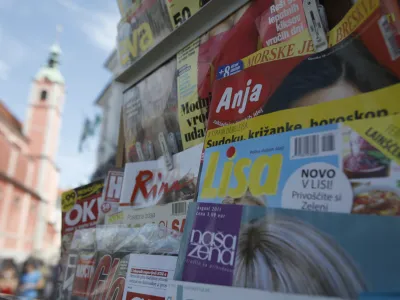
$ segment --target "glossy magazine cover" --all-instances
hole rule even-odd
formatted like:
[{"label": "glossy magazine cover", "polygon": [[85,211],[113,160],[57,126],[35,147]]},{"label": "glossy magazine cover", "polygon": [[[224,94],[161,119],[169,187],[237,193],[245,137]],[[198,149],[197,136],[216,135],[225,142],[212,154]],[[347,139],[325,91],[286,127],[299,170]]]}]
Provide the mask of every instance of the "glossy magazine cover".
[{"label": "glossy magazine cover", "polygon": [[108,216],[117,212],[118,212],[123,180],[124,170],[123,168],[111,168],[108,172],[106,177],[104,181],[104,186],[102,194],[102,200],[101,202],[97,224],[103,225],[105,222]]},{"label": "glossy magazine cover", "polygon": [[203,203],[192,203],[189,208],[188,215],[174,279],[184,281],[257,289],[273,292],[308,295],[329,296],[355,300],[363,292],[400,292],[400,263],[397,258],[400,250],[400,241],[396,238],[400,233],[400,219],[396,217],[388,217],[342,214],[336,213],[322,213],[285,209],[263,208],[251,206],[226,205]]},{"label": "glossy magazine cover", "polygon": [[125,167],[120,206],[134,206],[137,208],[151,207],[150,206],[167,204],[183,200],[193,200],[195,195],[202,145],[201,144],[174,155],[171,160],[173,167],[172,171],[168,169],[165,157],[161,157],[157,160],[133,163],[127,163]]},{"label": "glossy magazine cover", "polygon": [[152,48],[172,32],[172,29],[167,8],[165,4],[165,0],[119,0],[119,4],[120,10],[124,13],[118,25],[117,46],[120,64],[124,70],[133,64]]},{"label": "glossy magazine cover", "polygon": [[400,64],[398,38],[399,34],[394,22],[388,16],[390,12],[388,2],[398,6],[397,1],[358,0],[345,16],[328,34],[329,48],[316,54],[308,30],[304,31],[285,41],[262,49],[238,61],[220,65],[216,70],[217,80],[213,83],[212,102],[209,114],[208,129],[216,128],[260,115],[290,108],[308,106],[337,99],[348,98],[362,93],[366,93],[398,83],[400,74]]},{"label": "glossy magazine cover", "polygon": [[184,300],[184,299],[201,300],[205,299],[212,300],[228,299],[235,300],[249,299],[256,300],[338,300],[341,298],[333,297],[327,297],[303,295],[288,294],[282,293],[270,292],[253,289],[238,288],[215,285],[203,284],[188,282],[169,280],[165,300]]},{"label": "glossy magazine cover", "polygon": [[123,119],[125,139],[126,162],[131,162],[146,161],[158,159],[168,151],[171,155],[182,151],[182,147],[181,136],[177,112],[176,69],[176,60],[172,59],[134,86],[125,91],[123,97]]},{"label": "glossy magazine cover", "polygon": [[359,94],[351,97],[334,100],[309,106],[300,107],[283,110],[247,119],[233,124],[218,128],[208,130],[205,142],[205,148],[226,144],[233,142],[298,130],[345,122],[359,121],[363,120],[367,121],[374,118],[381,118],[397,114],[399,110],[398,105],[398,95],[400,92],[400,84],[396,84],[391,86],[376,90],[371,92]]},{"label": "glossy magazine cover", "polygon": [[[61,247],[61,253],[60,262],[63,275],[71,265],[76,265],[77,261],[77,257],[75,256],[70,257],[70,248],[73,243],[74,233],[78,230],[86,229],[87,230],[95,228],[96,226],[99,213],[104,182],[102,179],[89,184],[69,190],[63,193],[61,197],[62,212]],[[63,290],[70,290],[72,287],[72,282],[69,282],[62,278],[64,287]],[[78,241],[82,240],[77,235]],[[71,273],[67,276],[73,275],[75,273]]]},{"label": "glossy magazine cover", "polygon": [[203,166],[201,170],[197,202],[251,205],[329,212],[388,215],[400,215],[400,117],[395,116],[321,126],[266,136],[209,148],[205,150]]},{"label": "glossy magazine cover", "polygon": [[[275,8],[274,1],[254,0],[245,5],[215,26],[210,30],[177,53],[178,78],[177,76],[179,112],[178,116],[181,129],[183,149],[185,149],[203,142],[206,130],[207,119],[209,115],[209,108],[212,98],[212,88],[216,78],[215,74],[218,67],[224,64],[232,63],[257,51],[260,46],[260,37],[265,34],[265,29],[275,27],[275,22],[271,26],[264,20],[279,14],[271,8]],[[299,7],[299,12],[302,12],[302,7]]]}]

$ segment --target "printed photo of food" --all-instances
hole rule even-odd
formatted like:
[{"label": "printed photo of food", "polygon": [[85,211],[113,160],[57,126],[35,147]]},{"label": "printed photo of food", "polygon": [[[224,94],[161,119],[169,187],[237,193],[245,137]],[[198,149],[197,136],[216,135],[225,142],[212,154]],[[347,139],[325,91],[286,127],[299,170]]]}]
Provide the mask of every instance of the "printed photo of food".
[{"label": "printed photo of food", "polygon": [[354,194],[352,210],[352,214],[369,214],[387,216],[400,216],[400,189],[395,187],[372,185],[365,185],[360,185],[354,188]]},{"label": "printed photo of food", "polygon": [[390,172],[390,159],[388,158],[381,152],[370,144],[355,132],[350,130],[349,132],[344,135],[343,139],[344,143],[343,164],[343,171],[349,179],[377,178],[388,177]]}]

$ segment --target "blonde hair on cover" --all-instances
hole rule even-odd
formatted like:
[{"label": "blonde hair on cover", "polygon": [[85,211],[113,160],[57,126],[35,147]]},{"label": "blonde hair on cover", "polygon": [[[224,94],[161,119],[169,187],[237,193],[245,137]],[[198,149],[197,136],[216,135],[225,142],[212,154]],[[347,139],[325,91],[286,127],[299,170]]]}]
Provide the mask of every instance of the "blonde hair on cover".
[{"label": "blonde hair on cover", "polygon": [[344,298],[357,298],[360,292],[366,290],[362,277],[352,260],[336,242],[310,225],[293,218],[276,215],[272,215],[248,224],[243,224],[240,232],[234,272],[233,286],[252,288],[285,293],[297,293],[301,294],[334,296]]}]

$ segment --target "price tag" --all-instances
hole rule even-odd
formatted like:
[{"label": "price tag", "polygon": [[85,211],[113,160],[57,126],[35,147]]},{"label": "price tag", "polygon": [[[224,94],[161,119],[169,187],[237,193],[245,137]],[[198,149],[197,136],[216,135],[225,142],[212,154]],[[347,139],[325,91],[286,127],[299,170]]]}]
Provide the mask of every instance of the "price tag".
[{"label": "price tag", "polygon": [[62,193],[61,199],[62,205],[62,212],[67,212],[72,209],[76,202],[77,196],[75,190],[72,190]]},{"label": "price tag", "polygon": [[217,80],[233,75],[240,72],[244,69],[243,61],[239,60],[241,61],[238,61],[228,65],[224,65],[219,67],[217,73]]},{"label": "price tag", "polygon": [[203,1],[195,0],[165,0],[168,8],[168,10],[173,27],[176,28],[178,27],[186,21],[201,8],[202,2]]}]

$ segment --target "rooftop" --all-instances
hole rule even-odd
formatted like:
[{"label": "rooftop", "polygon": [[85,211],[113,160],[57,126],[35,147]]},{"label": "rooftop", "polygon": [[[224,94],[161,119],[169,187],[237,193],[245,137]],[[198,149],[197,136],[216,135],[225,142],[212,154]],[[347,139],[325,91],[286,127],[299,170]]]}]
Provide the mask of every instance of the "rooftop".
[{"label": "rooftop", "polygon": [[3,100],[0,99],[0,120],[4,122],[13,129],[17,131],[21,134],[22,134],[22,130],[23,126],[22,124],[12,113],[6,106],[3,101]]}]

